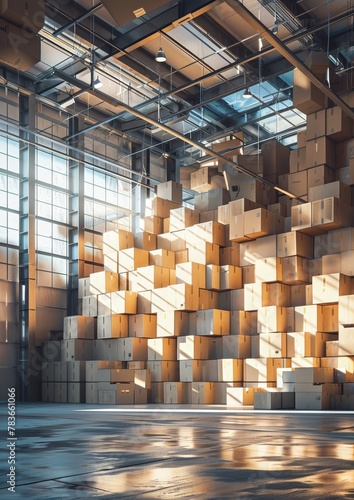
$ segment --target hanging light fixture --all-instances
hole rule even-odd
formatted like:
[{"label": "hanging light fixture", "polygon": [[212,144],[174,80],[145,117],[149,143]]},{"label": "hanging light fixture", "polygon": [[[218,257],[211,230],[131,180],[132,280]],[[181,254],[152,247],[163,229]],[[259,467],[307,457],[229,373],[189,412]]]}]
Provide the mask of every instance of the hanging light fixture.
[{"label": "hanging light fixture", "polygon": [[248,87],[247,87],[244,92],[242,96],[242,97],[246,99],[250,98],[254,97],[253,96]]},{"label": "hanging light fixture", "polygon": [[74,96],[70,96],[69,98],[59,103],[60,106],[65,109],[66,108],[74,104],[75,104],[75,100]]},{"label": "hanging light fixture", "polygon": [[166,56],[162,48],[161,39],[161,33],[160,36],[160,47],[155,57],[156,62],[157,62],[161,63],[166,61]]},{"label": "hanging light fixture", "polygon": [[93,88],[96,90],[102,87],[103,85],[103,84],[100,80],[98,76],[94,81],[93,84]]}]

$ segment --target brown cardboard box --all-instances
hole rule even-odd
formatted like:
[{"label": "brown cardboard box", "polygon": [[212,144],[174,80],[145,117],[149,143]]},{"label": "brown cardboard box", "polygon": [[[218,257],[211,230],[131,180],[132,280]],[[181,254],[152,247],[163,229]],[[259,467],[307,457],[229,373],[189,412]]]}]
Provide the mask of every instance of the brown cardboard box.
[{"label": "brown cardboard box", "polygon": [[187,243],[189,261],[199,263],[205,265],[210,264],[219,265],[220,262],[219,245],[214,244],[207,242],[199,242],[199,244],[193,245]]},{"label": "brown cardboard box", "polygon": [[275,214],[269,211],[262,208],[257,209],[245,212],[243,216],[244,220],[244,235],[250,239],[268,235],[274,233],[274,226]]},{"label": "brown cardboard box", "polygon": [[198,310],[196,316],[196,331],[197,335],[230,335],[230,311],[218,309],[208,309],[206,310]]},{"label": "brown cardboard box", "polygon": [[177,342],[175,338],[151,338],[147,340],[148,352],[148,361],[166,361],[177,360]]},{"label": "brown cardboard box", "polygon": [[110,294],[111,304],[111,312],[114,314],[137,314],[137,293],[130,291],[119,291],[117,292],[113,292]]},{"label": "brown cardboard box", "polygon": [[83,297],[82,300],[82,315],[85,316],[97,316],[97,295],[92,295],[94,296]]},{"label": "brown cardboard box", "polygon": [[149,291],[139,292],[137,292],[137,314],[151,314],[152,312],[152,293],[150,289]]},{"label": "brown cardboard box", "polygon": [[[290,151],[289,164],[289,172],[292,173],[303,171],[306,169],[306,148],[304,147],[298,147],[300,148],[296,149]],[[287,181],[287,186],[284,188],[287,189],[288,183]],[[288,175],[287,178],[288,180]]]},{"label": "brown cardboard box", "polygon": [[250,200],[246,198],[238,198],[240,199],[230,201],[228,205],[229,209],[230,216],[234,216],[243,214],[244,212],[258,208],[260,208],[259,204],[254,201]]},{"label": "brown cardboard box", "polygon": [[222,337],[220,341],[217,345],[217,350],[218,358],[233,359],[243,359],[247,358],[251,356],[251,342],[252,336],[248,335],[231,335]]},{"label": "brown cardboard box", "polygon": [[238,289],[242,288],[243,280],[243,276],[242,269],[239,267],[231,265],[221,265],[220,268],[220,290]]},{"label": "brown cardboard box", "polygon": [[325,356],[327,342],[336,338],[336,334],[317,332],[288,332],[287,337],[287,357],[321,357]]},{"label": "brown cardboard box", "polygon": [[287,217],[290,212],[288,209],[287,205],[281,202],[277,203],[276,203],[268,205],[267,209],[272,212],[273,212],[278,215],[280,215],[284,217]]},{"label": "brown cardboard box", "polygon": [[237,164],[243,167],[254,174],[262,176],[264,174],[263,159],[262,155],[256,154],[252,154],[250,155],[239,155],[237,158]]},{"label": "brown cardboard box", "polygon": [[[341,273],[341,253],[337,254],[322,255],[322,273],[325,274]],[[348,273],[344,273],[342,274],[346,274]]]},{"label": "brown cardboard box", "polygon": [[226,204],[230,201],[230,196],[229,191],[223,188],[215,188],[217,189],[212,189],[206,192],[200,193],[194,196],[194,202],[195,210],[200,211],[205,211],[214,210],[218,209],[218,206]]},{"label": "brown cardboard box", "polygon": [[287,357],[287,334],[284,332],[274,332],[270,333],[259,333],[259,357],[268,358],[283,358]]},{"label": "brown cardboard box", "polygon": [[351,277],[338,273],[330,274],[315,276],[312,279],[313,303],[318,304],[338,302],[341,295],[349,295],[352,289],[353,281]]},{"label": "brown cardboard box", "polygon": [[327,165],[332,168],[336,168],[335,153],[335,143],[325,136],[307,142],[306,147],[306,167],[309,168],[321,165]]},{"label": "brown cardboard box", "polygon": [[335,181],[335,171],[326,165],[322,165],[320,166],[311,168],[307,170],[308,178],[308,189],[317,186],[321,186],[328,183]]},{"label": "brown cardboard box", "polygon": [[338,356],[354,356],[354,327],[346,327],[340,326],[338,334]]},{"label": "brown cardboard box", "polygon": [[297,144],[298,148],[302,148],[306,146],[307,136],[307,130],[306,129],[299,131],[297,134]]},{"label": "brown cardboard box", "polygon": [[200,383],[203,379],[202,368],[202,361],[194,359],[187,359],[179,361],[180,379],[181,382],[194,382],[199,381]]},{"label": "brown cardboard box", "polygon": [[131,337],[152,338],[156,337],[157,331],[157,322],[156,315],[152,314],[135,314],[128,317],[129,336]]},{"label": "brown cardboard box", "polygon": [[229,233],[229,240],[236,243],[248,241],[251,239],[244,235],[244,214],[240,214],[242,215],[234,216],[230,216]]},{"label": "brown cardboard box", "polygon": [[[119,251],[118,262],[119,260],[119,273],[122,273],[135,270],[140,267],[144,267],[149,265],[149,252],[146,250],[134,248],[130,248],[125,250]],[[114,291],[113,289],[109,291]]]},{"label": "brown cardboard box", "polygon": [[160,198],[167,200],[172,201],[181,205],[182,203],[182,184],[178,182],[172,181],[168,181],[161,183],[157,184],[155,189],[156,195]]},{"label": "brown cardboard box", "polygon": [[249,358],[244,360],[244,385],[253,382],[276,382],[276,374],[277,368],[281,368],[290,367],[291,360],[284,358],[259,358],[257,359]]},{"label": "brown cardboard box", "polygon": [[250,265],[242,268],[242,278],[244,286],[246,284],[255,283],[255,265]]},{"label": "brown cardboard box", "polygon": [[285,332],[288,330],[287,326],[288,324],[287,311],[285,307],[275,306],[266,306],[258,309],[257,324],[257,333]]},{"label": "brown cardboard box", "polygon": [[232,139],[222,141],[222,142],[212,144],[212,150],[216,152],[221,154],[227,158],[232,158],[236,155],[242,154],[243,139],[243,135],[242,131],[237,133],[238,136]]},{"label": "brown cardboard box", "polygon": [[325,102],[324,95],[321,90],[312,83],[299,69],[295,68],[294,73],[293,102],[294,107],[306,114],[310,114],[320,110],[324,107]]},{"label": "brown cardboard box", "polygon": [[220,266],[210,264],[204,267],[206,267],[206,284],[205,288],[209,290],[220,290]]},{"label": "brown cardboard box", "polygon": [[354,275],[353,262],[353,257],[354,253],[353,250],[349,250],[351,251],[347,251],[341,252],[340,257],[341,262],[340,265],[340,272],[349,276],[353,276]]},{"label": "brown cardboard box", "polygon": [[289,148],[285,146],[276,140],[272,139],[261,144],[261,153],[263,158],[264,174],[265,177],[270,174],[275,174],[279,175],[283,174],[288,173],[289,169],[289,156],[290,152]]},{"label": "brown cardboard box", "polygon": [[222,205],[218,207],[217,212],[217,218],[216,220],[220,223],[226,225],[230,223],[230,204],[225,204],[227,205]]},{"label": "brown cardboard box", "polygon": [[227,406],[234,407],[241,407],[245,406],[254,405],[254,392],[259,392],[265,390],[261,388],[241,387],[227,387],[226,392],[227,390],[227,397],[226,402]]},{"label": "brown cardboard box", "polygon": [[213,221],[218,222],[218,211],[216,210],[212,210],[208,211],[202,212],[200,214],[200,222],[202,223],[209,222]]},{"label": "brown cardboard box", "polygon": [[307,116],[307,127],[306,140],[309,141],[327,135],[326,132],[326,110],[322,108],[322,110],[312,113]]},{"label": "brown cardboard box", "polygon": [[147,361],[147,368],[150,372],[152,382],[174,382],[179,380],[179,361]]},{"label": "brown cardboard box", "polygon": [[225,226],[215,221],[208,221],[208,222],[196,224],[190,227],[185,230],[185,238],[187,245],[193,245],[197,246],[202,242],[207,242],[221,246],[225,246],[226,242],[226,237]]},{"label": "brown cardboard box", "polygon": [[[151,250],[149,253],[149,264],[147,265],[159,266],[164,268],[173,269],[175,268],[175,256],[174,252],[163,249],[159,249],[155,250]],[[138,267],[142,267],[144,266],[140,266]]]},{"label": "brown cardboard box", "polygon": [[335,106],[326,110],[326,135],[332,140],[336,142],[340,142],[348,140],[352,138],[353,132],[353,122],[351,118],[347,116],[339,106]]},{"label": "brown cardboard box", "polygon": [[129,248],[134,247],[134,238],[132,232],[119,229],[103,233],[103,253],[106,254],[112,252],[118,252],[119,250],[123,250]]},{"label": "brown cardboard box", "polygon": [[195,210],[185,207],[179,207],[181,208],[174,209],[170,211],[170,231],[173,232],[182,230],[186,228],[195,224],[199,223],[199,211]]},{"label": "brown cardboard box", "polygon": [[183,404],[187,402],[187,383],[183,382],[163,382],[164,393],[163,402],[166,404]]},{"label": "brown cardboard box", "polygon": [[351,205],[351,190],[349,186],[339,181],[335,181],[330,183],[319,186],[313,187],[309,190],[309,194],[308,198],[309,202],[320,200],[331,197],[339,198],[341,202],[349,206]]},{"label": "brown cardboard box", "polygon": [[312,227],[315,228],[317,227],[327,231],[351,225],[352,215],[351,208],[338,198],[331,197],[312,202],[312,215],[311,213]]},{"label": "brown cardboard box", "polygon": [[212,382],[192,382],[189,387],[187,403],[191,404],[215,404],[215,384]]},{"label": "brown cardboard box", "polygon": [[195,360],[210,359],[212,354],[215,340],[211,337],[206,337],[195,335],[189,335],[177,337],[177,360]]},{"label": "brown cardboard box", "polygon": [[304,197],[307,195],[308,189],[307,171],[299,171],[294,173],[289,173],[288,178],[288,191],[297,197]]},{"label": "brown cardboard box", "polygon": [[123,339],[119,339],[121,342],[121,346],[123,350],[123,361],[143,361],[147,359],[147,339],[143,338],[125,338]]},{"label": "brown cardboard box", "polygon": [[232,244],[234,245],[228,247],[220,248],[220,266],[227,265],[240,266],[240,245],[236,243]]},{"label": "brown cardboard box", "polygon": [[71,339],[94,339],[96,332],[96,318],[89,316],[68,316],[64,318],[64,322],[63,335],[64,340]]},{"label": "brown cardboard box", "polygon": [[149,265],[151,266],[142,267],[137,269],[137,291],[151,290],[155,288],[167,287],[170,283],[170,269],[156,265]]},{"label": "brown cardboard box", "polygon": [[352,186],[354,185],[354,158],[349,159],[349,165],[345,167],[340,168],[335,171],[336,176],[336,180],[338,180],[344,183],[345,184]]},{"label": "brown cardboard box", "polygon": [[311,213],[312,207],[311,203],[305,203],[298,205],[291,207],[291,231],[300,231],[304,232],[306,230],[310,231],[312,223],[311,218]]},{"label": "brown cardboard box", "polygon": [[275,257],[270,257],[263,259],[257,259],[255,265],[255,280],[258,284],[258,282],[269,282],[282,281],[282,259]]},{"label": "brown cardboard box", "polygon": [[90,273],[90,295],[94,295],[116,291],[118,290],[118,274],[106,271],[100,271],[102,272]]},{"label": "brown cardboard box", "polygon": [[249,311],[238,310],[230,312],[230,335],[255,335],[257,331],[257,311]]},{"label": "brown cardboard box", "polygon": [[128,316],[123,314],[111,314],[107,315],[102,315],[98,316],[97,321],[97,339],[116,338],[128,337]]},{"label": "brown cardboard box", "polygon": [[141,232],[138,232],[134,233],[134,247],[140,249],[150,251],[148,250],[153,250],[157,248],[157,244],[156,235],[149,232],[143,232],[145,231]]},{"label": "brown cardboard box", "polygon": [[354,138],[348,140],[340,143],[336,143],[336,165],[337,169],[340,168],[348,166],[350,162],[350,158],[354,157]]},{"label": "brown cardboard box", "polygon": [[156,316],[154,316],[156,319],[157,337],[174,337],[186,335],[190,333],[195,333],[195,326],[191,317],[192,313],[181,311],[170,311],[158,312]]},{"label": "brown cardboard box", "polygon": [[298,256],[292,256],[283,258],[283,268],[282,283],[292,285],[296,284],[307,283],[309,282],[308,264],[306,259]]},{"label": "brown cardboard box", "polygon": [[239,244],[240,254],[240,266],[243,267],[250,265],[254,265],[259,257],[260,259],[262,255],[258,255],[257,246],[258,241],[262,240],[269,237],[264,237],[254,240],[248,240]]},{"label": "brown cardboard box", "polygon": [[257,311],[262,305],[262,283],[258,282],[259,283],[244,284],[244,311]]},{"label": "brown cardboard box", "polygon": [[202,310],[209,309],[218,308],[219,300],[219,294],[217,291],[213,291],[204,289],[199,289],[198,294],[198,310]]},{"label": "brown cardboard box", "polygon": [[177,209],[175,208],[180,208],[180,204],[159,197],[155,197],[147,200],[147,214],[152,216],[156,216],[164,219],[170,217],[170,210]]},{"label": "brown cardboard box", "polygon": [[176,267],[176,283],[186,283],[192,285],[196,285],[200,288],[206,288],[206,265],[200,264],[193,262],[185,262],[187,263],[177,264]]},{"label": "brown cardboard box", "polygon": [[163,233],[163,218],[151,215],[152,216],[147,216],[142,218],[142,228],[144,232],[150,233],[155,235]]},{"label": "brown cardboard box", "polygon": [[313,253],[314,245],[312,236],[299,232],[295,231],[291,231],[277,235],[277,256],[281,258],[286,257],[294,256],[296,255],[307,258],[313,258]]},{"label": "brown cardboard box", "polygon": [[262,307],[271,306],[291,307],[291,291],[293,287],[280,283],[270,283],[262,282]]},{"label": "brown cardboard box", "polygon": [[190,189],[195,191],[202,192],[208,191],[212,189],[211,180],[212,176],[217,175],[217,170],[214,166],[212,167],[205,166],[198,169],[190,174]]}]

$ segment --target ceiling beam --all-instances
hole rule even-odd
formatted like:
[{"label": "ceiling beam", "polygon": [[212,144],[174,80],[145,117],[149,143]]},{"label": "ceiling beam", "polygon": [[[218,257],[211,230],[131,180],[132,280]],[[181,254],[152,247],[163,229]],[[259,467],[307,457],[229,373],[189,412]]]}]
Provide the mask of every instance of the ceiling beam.
[{"label": "ceiling beam", "polygon": [[317,87],[349,116],[354,120],[354,113],[350,107],[322,81],[282,42],[259,20],[238,0],[225,0],[227,4],[231,6],[237,14],[238,14],[252,27],[262,36],[284,57],[296,68],[302,73]]}]

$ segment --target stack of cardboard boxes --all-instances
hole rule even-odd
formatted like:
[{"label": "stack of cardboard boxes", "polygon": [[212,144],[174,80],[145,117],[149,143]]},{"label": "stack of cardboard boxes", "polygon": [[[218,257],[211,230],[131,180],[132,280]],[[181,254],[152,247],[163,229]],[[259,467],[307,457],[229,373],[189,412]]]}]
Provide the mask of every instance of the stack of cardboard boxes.
[{"label": "stack of cardboard boxes", "polygon": [[354,269],[353,263],[354,239],[351,193],[354,180],[354,143],[352,122],[337,108],[328,108],[309,113],[307,130],[299,134],[298,149],[291,152],[273,140],[262,146],[261,174],[301,198],[292,200],[269,189],[259,180],[246,180],[240,175],[240,198],[231,202],[224,187],[212,187],[209,172],[200,173],[200,193],[196,195],[194,209],[182,206],[182,185],[171,181],[159,185],[140,232],[135,234],[125,230],[110,231],[103,236],[104,270],[79,280],[81,315],[65,319],[60,362],[48,363],[43,370],[43,398],[113,404],[152,403],[185,403],[226,404],[234,406],[253,405],[257,408],[336,409],[354,409]]}]

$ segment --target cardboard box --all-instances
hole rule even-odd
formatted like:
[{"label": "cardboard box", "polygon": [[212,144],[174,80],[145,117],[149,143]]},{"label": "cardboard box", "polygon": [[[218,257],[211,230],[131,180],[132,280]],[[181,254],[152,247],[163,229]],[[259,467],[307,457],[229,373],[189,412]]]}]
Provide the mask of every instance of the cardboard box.
[{"label": "cardboard box", "polygon": [[152,292],[153,291],[150,290],[142,292],[137,292],[137,314],[151,314],[152,312]]},{"label": "cardboard box", "polygon": [[212,150],[220,154],[221,154],[227,158],[232,158],[236,155],[242,154],[242,147],[244,142],[243,137],[243,132],[237,132],[238,137],[228,139],[217,143],[212,143]]},{"label": "cardboard box", "polygon": [[270,283],[262,282],[262,307],[270,306],[274,306],[289,307],[292,305],[291,296],[291,291],[293,287],[280,283]]},{"label": "cardboard box", "polygon": [[304,204],[293,206],[291,208],[291,231],[298,231],[311,233],[312,223],[311,213],[312,213],[312,203],[302,203]]},{"label": "cardboard box", "polygon": [[137,269],[137,291],[151,290],[154,288],[168,287],[170,283],[170,271],[168,268],[157,265],[152,265],[144,267]]},{"label": "cardboard box", "polygon": [[189,387],[188,398],[187,402],[191,404],[215,404],[215,386],[213,382],[192,382]]},{"label": "cardboard box", "polygon": [[205,265],[210,264],[219,265],[220,263],[219,245],[214,244],[207,242],[199,242],[199,244],[187,244],[189,261],[194,262]]},{"label": "cardboard box", "polygon": [[147,368],[150,372],[152,382],[174,382],[179,380],[179,361],[163,361],[147,361]]},{"label": "cardboard box", "polygon": [[284,332],[274,332],[270,333],[259,333],[259,357],[269,358],[267,357],[276,358],[283,358],[287,357],[287,334]]},{"label": "cardboard box", "polygon": [[229,240],[233,242],[239,243],[241,242],[250,241],[250,238],[246,237],[244,233],[244,214],[240,214],[242,215],[234,216],[230,216],[229,233]]},{"label": "cardboard box", "polygon": [[64,340],[71,339],[94,339],[96,334],[96,318],[89,316],[68,316],[64,318],[64,323],[63,336]]},{"label": "cardboard box", "polygon": [[190,174],[190,189],[200,192],[205,192],[211,190],[212,188],[211,180],[213,176],[218,175],[216,167],[210,167],[206,166],[198,169]]},{"label": "cardboard box", "polygon": [[336,167],[335,154],[335,143],[325,136],[307,142],[306,147],[306,168],[309,168],[321,165],[327,165],[333,169]]},{"label": "cardboard box", "polygon": [[257,209],[245,212],[243,216],[244,220],[244,235],[250,239],[268,235],[274,232],[275,217],[274,213],[269,211],[262,208]]},{"label": "cardboard box", "polygon": [[309,191],[309,201],[314,201],[321,200],[332,197],[340,199],[342,203],[343,203],[349,206],[351,205],[351,190],[349,186],[339,181],[335,181],[321,186],[312,187]]},{"label": "cardboard box", "polygon": [[256,283],[263,282],[269,282],[282,281],[282,260],[278,257],[271,257],[263,259],[257,259],[255,266],[255,279]]},{"label": "cardboard box", "polygon": [[233,359],[244,359],[251,356],[251,335],[236,335],[224,336],[216,346],[218,358]]},{"label": "cardboard box", "polygon": [[321,90],[312,83],[299,69],[295,68],[294,73],[293,100],[294,107],[298,109],[302,112],[308,115],[324,108],[324,95]]},{"label": "cardboard box", "polygon": [[243,276],[243,282],[244,286],[246,284],[255,283],[255,265],[251,265],[242,268]]},{"label": "cardboard box", "polygon": [[354,185],[354,158],[349,159],[349,165],[345,167],[339,168],[335,171],[335,179],[333,180],[338,180],[345,184],[350,185],[350,186]]},{"label": "cardboard box", "polygon": [[326,110],[326,134],[332,141],[336,142],[340,142],[348,140],[352,138],[353,132],[353,122],[351,118],[345,114],[343,110],[339,106],[335,106]]},{"label": "cardboard box", "polygon": [[309,282],[308,263],[306,259],[302,257],[296,256],[286,257],[282,259],[283,268],[282,281],[285,284],[293,285],[296,284],[307,283]]},{"label": "cardboard box", "polygon": [[130,337],[149,338],[155,338],[157,333],[157,320],[156,315],[152,314],[135,314],[133,315],[129,315],[128,319],[129,335]]},{"label": "cardboard box", "polygon": [[117,291],[119,287],[118,274],[116,273],[105,271],[90,273],[90,295],[95,295]]},{"label": "cardboard box", "polygon": [[185,239],[187,245],[199,246],[200,243],[207,242],[221,246],[225,246],[226,242],[226,237],[225,226],[215,221],[208,221],[210,222],[199,223],[187,228],[185,231]]},{"label": "cardboard box", "polygon": [[141,267],[149,266],[149,251],[141,249],[135,248],[131,248],[125,250],[119,251],[118,261],[119,263],[119,273],[129,272],[137,269]]},{"label": "cardboard box", "polygon": [[295,307],[295,332],[304,331],[312,333],[321,332],[326,332],[330,333],[338,331],[338,304],[331,304],[329,305],[317,305],[299,306]]},{"label": "cardboard box", "polygon": [[97,321],[97,338],[99,339],[128,337],[128,316],[124,314],[111,314],[109,315],[104,315],[98,316]]},{"label": "cardboard box", "polygon": [[257,283],[244,284],[244,311],[257,311],[262,305],[262,288],[263,284],[259,282]]},{"label": "cardboard box", "polygon": [[217,210],[218,206],[226,204],[230,201],[230,196],[229,191],[223,188],[215,188],[217,189],[212,189],[206,192],[198,193],[200,194],[195,195],[194,200],[194,204],[195,210],[200,211],[198,212],[213,210]]},{"label": "cardboard box", "polygon": [[76,360],[78,361],[83,360],[85,361],[90,359],[92,354],[92,340],[84,339],[70,339],[61,341],[61,357],[62,361],[69,361]]},{"label": "cardboard box", "polygon": [[337,169],[340,168],[348,166],[350,163],[350,159],[354,157],[354,138],[344,141],[340,143],[336,143],[336,163]]},{"label": "cardboard box", "polygon": [[319,227],[320,229],[328,231],[334,229],[350,225],[352,218],[352,214],[350,206],[348,206],[339,199],[332,197],[312,202],[312,227]]},{"label": "cardboard box", "polygon": [[313,254],[314,246],[313,237],[309,235],[299,232],[295,231],[291,231],[277,235],[277,257],[283,258],[293,256],[299,256],[309,258],[313,258]]},{"label": "cardboard box", "polygon": [[230,223],[230,203],[228,204],[219,206],[217,210],[217,218],[216,220],[220,223],[226,225]]},{"label": "cardboard box", "polygon": [[254,395],[254,410],[265,410],[282,409],[282,393],[279,391],[275,392],[271,392],[270,393],[268,389],[264,392],[256,392]]},{"label": "cardboard box", "polygon": [[149,252],[149,264],[147,265],[154,266],[159,266],[164,268],[173,269],[175,268],[175,257],[174,252],[163,249],[157,249]]},{"label": "cardboard box", "polygon": [[257,331],[257,311],[248,311],[239,310],[235,311],[230,311],[230,335],[254,335]]},{"label": "cardboard box", "polygon": [[198,294],[198,310],[212,309],[220,307],[219,306],[219,295],[217,291],[213,291],[209,290],[199,289]]},{"label": "cardboard box", "polygon": [[183,404],[187,402],[187,383],[181,382],[164,382],[163,385],[164,393],[163,402],[166,404]]},{"label": "cardboard box", "polygon": [[[290,287],[290,303],[289,305],[293,307],[307,304],[306,296],[307,288],[308,285],[304,284],[299,284],[301,285],[294,285]],[[310,303],[312,303],[312,293],[311,295],[311,299]],[[310,285],[311,289],[312,292],[312,285]],[[285,286],[287,285],[282,285]]]},{"label": "cardboard box", "polygon": [[318,186],[323,186],[324,184],[331,183],[335,181],[335,171],[326,165],[319,165],[321,166],[314,167],[307,170],[308,184],[308,189]]},{"label": "cardboard box", "polygon": [[141,222],[142,226],[142,230],[145,232],[150,233],[155,235],[163,233],[163,218],[152,215],[151,216],[147,216],[142,218]]},{"label": "cardboard box", "polygon": [[251,172],[259,176],[263,176],[264,174],[263,158],[262,155],[258,154],[249,154],[247,155],[239,155],[237,158],[237,164]]},{"label": "cardboard box", "polygon": [[297,197],[301,197],[303,198],[307,195],[308,191],[308,182],[307,171],[297,171],[299,172],[289,173],[288,178],[288,191]]},{"label": "cardboard box", "polygon": [[313,304],[320,304],[338,302],[341,295],[348,295],[351,293],[353,281],[351,277],[338,273],[314,276],[312,277]]},{"label": "cardboard box", "polygon": [[179,231],[199,223],[199,211],[195,210],[185,207],[180,207],[170,211],[170,231],[172,232]]},{"label": "cardboard box", "polygon": [[191,313],[180,311],[172,310],[174,311],[170,311],[158,312],[156,316],[156,329],[158,337],[175,337],[188,335],[192,331],[193,325],[193,321],[189,318],[191,318]]},{"label": "cardboard box", "polygon": [[179,370],[180,372],[179,377],[181,382],[203,382],[202,365],[202,361],[194,359],[186,359],[179,361]]},{"label": "cardboard box", "polygon": [[175,202],[175,203],[182,204],[182,184],[178,182],[172,180],[160,183],[155,187],[155,190],[157,197],[167,200]]},{"label": "cardboard box", "polygon": [[297,144],[298,148],[302,148],[306,146],[307,136],[307,130],[306,129],[299,131],[297,134]]},{"label": "cardboard box", "polygon": [[287,311],[285,307],[275,306],[266,306],[258,309],[257,324],[257,333],[284,332],[288,331],[288,322]]},{"label": "cardboard box", "polygon": [[354,356],[354,327],[348,327],[340,326],[338,333],[338,356]]},{"label": "cardboard box", "polygon": [[276,382],[276,374],[277,368],[281,368],[290,367],[291,360],[284,358],[259,358],[257,359],[249,358],[244,360],[244,385],[254,382]]},{"label": "cardboard box", "polygon": [[119,291],[117,292],[113,292],[110,294],[111,306],[111,310],[112,314],[137,314],[137,292],[127,291]]},{"label": "cardboard box", "polygon": [[177,342],[175,338],[155,338],[147,340],[148,352],[148,361],[166,361],[177,360]]},{"label": "cardboard box", "polygon": [[272,139],[261,144],[261,154],[263,158],[263,168],[265,177],[270,174],[275,174],[279,175],[287,173],[289,169],[289,156],[290,152],[289,148],[285,146],[276,140]]},{"label": "cardboard box", "polygon": [[147,200],[147,208],[150,208],[151,214],[147,214],[149,215],[156,216],[165,219],[170,217],[170,210],[172,210],[180,207],[181,204],[158,197],[154,197],[154,198]]},{"label": "cardboard box", "polygon": [[197,311],[196,318],[196,331],[197,335],[230,335],[230,311],[218,309],[208,309],[206,310],[201,310]]},{"label": "cardboard box", "polygon": [[105,254],[134,247],[134,236],[132,232],[119,229],[108,231],[103,233],[103,253]]},{"label": "cardboard box", "polygon": [[265,390],[261,388],[241,387],[227,387],[226,392],[227,390],[227,397],[226,402],[227,406],[234,407],[238,407],[254,405],[254,393],[259,392]]},{"label": "cardboard box", "polygon": [[314,113],[309,114],[307,117],[307,129],[306,137],[307,141],[309,141],[327,135],[326,132],[326,118],[327,114],[325,108]]},{"label": "cardboard box", "polygon": [[212,337],[204,337],[196,335],[189,335],[177,337],[177,360],[193,360],[210,359],[213,352],[214,340]]},{"label": "cardboard box", "polygon": [[133,234],[134,242],[134,246],[135,248],[149,251],[157,248],[157,243],[156,234],[153,234],[149,232],[141,231],[143,232],[136,232]]},{"label": "cardboard box", "polygon": [[233,265],[220,265],[220,290],[238,289],[242,289],[243,279],[243,274],[241,268]]},{"label": "cardboard box", "polygon": [[142,338],[126,338],[122,339],[118,339],[121,341],[121,347],[123,351],[123,361],[142,361],[147,359],[147,345],[148,339]]},{"label": "cardboard box", "polygon": [[[290,173],[294,173],[298,172],[303,171],[306,169],[306,148],[304,147],[300,147],[296,149],[290,151],[289,163]],[[288,176],[287,175],[287,179],[288,181]],[[288,182],[287,183],[287,188],[288,186]]]},{"label": "cardboard box", "polygon": [[287,332],[287,357],[295,358],[298,357],[313,357],[317,358],[325,356],[327,342],[333,340],[336,335],[334,334],[319,332]]}]

